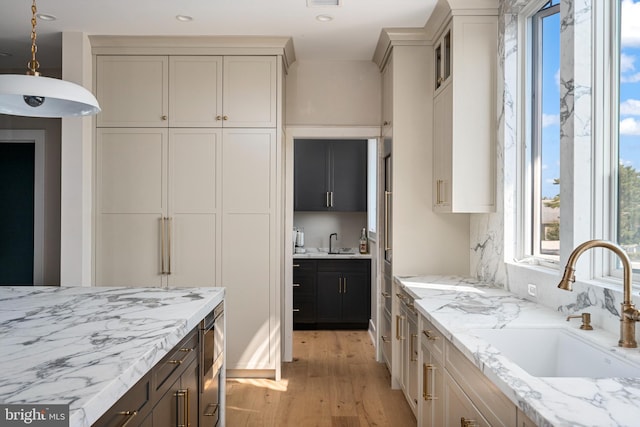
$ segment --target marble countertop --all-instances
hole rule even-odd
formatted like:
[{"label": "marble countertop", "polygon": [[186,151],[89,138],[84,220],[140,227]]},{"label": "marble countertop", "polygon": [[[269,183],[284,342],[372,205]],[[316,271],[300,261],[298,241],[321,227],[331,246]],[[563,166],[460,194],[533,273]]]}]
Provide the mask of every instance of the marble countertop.
[{"label": "marble countertop", "polygon": [[0,403],[53,404],[70,404],[70,427],[90,426],[182,339],[224,298],[224,288],[184,288],[180,289],[85,287],[0,287]]},{"label": "marble countertop", "polygon": [[617,346],[618,336],[603,330],[579,331],[580,319],[568,323],[565,316],[560,313],[519,297],[504,290],[469,279],[443,276],[424,276],[420,277],[396,277],[395,281],[415,298],[415,307],[424,316],[497,386],[506,396],[539,426],[637,426],[640,422],[640,378],[584,378],[534,377],[506,358],[497,350],[470,332],[471,328],[552,327],[572,329],[584,339],[604,346],[607,350],[633,362],[640,363],[640,349],[625,349]]},{"label": "marble countertop", "polygon": [[358,248],[340,248],[338,253],[328,253],[328,248],[304,248],[305,253],[294,253],[293,258],[296,259],[371,259],[371,254],[360,254]]}]

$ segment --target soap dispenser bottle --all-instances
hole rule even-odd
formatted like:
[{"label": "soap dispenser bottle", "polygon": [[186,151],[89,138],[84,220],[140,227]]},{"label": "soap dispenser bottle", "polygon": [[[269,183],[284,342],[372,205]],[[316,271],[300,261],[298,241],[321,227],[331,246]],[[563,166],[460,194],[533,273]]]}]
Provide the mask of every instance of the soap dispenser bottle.
[{"label": "soap dispenser bottle", "polygon": [[367,235],[366,230],[365,228],[362,228],[359,243],[359,250],[360,254],[367,254],[368,252],[368,239]]}]

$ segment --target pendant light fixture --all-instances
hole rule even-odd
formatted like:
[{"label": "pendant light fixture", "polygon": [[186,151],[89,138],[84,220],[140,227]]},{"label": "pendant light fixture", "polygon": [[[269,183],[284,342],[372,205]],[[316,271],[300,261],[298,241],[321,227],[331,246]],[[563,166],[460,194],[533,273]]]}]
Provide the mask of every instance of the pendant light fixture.
[{"label": "pendant light fixture", "polygon": [[63,80],[41,76],[38,70],[40,65],[36,58],[37,49],[36,40],[37,10],[35,0],[33,0],[31,8],[32,12],[31,53],[31,59],[28,64],[28,72],[24,75],[0,74],[0,114],[37,117],[57,117],[93,115],[101,111],[95,96],[82,86]]}]

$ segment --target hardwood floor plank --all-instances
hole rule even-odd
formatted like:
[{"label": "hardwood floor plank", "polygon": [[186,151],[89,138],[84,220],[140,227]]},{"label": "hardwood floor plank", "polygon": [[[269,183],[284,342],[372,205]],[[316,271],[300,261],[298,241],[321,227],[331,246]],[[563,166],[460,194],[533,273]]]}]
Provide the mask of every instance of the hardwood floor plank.
[{"label": "hardwood floor plank", "polygon": [[228,379],[227,384],[227,413],[226,422],[229,427],[287,426],[296,427],[364,427],[369,426],[416,427],[416,421],[401,390],[390,390],[390,375],[385,366],[375,361],[374,348],[366,331],[294,331],[293,353],[295,361],[283,364],[282,381],[241,379]]}]

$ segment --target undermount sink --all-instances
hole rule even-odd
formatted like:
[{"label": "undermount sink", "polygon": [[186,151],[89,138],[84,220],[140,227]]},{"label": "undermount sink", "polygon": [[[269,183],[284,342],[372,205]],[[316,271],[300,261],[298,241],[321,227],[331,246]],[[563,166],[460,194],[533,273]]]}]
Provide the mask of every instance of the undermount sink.
[{"label": "undermount sink", "polygon": [[501,352],[503,356],[519,366],[531,375],[537,377],[572,377],[601,378],[622,377],[626,378],[640,377],[640,366],[618,356],[605,348],[589,342],[570,330],[559,328],[506,328],[502,329],[473,329],[468,333],[485,341]]}]

